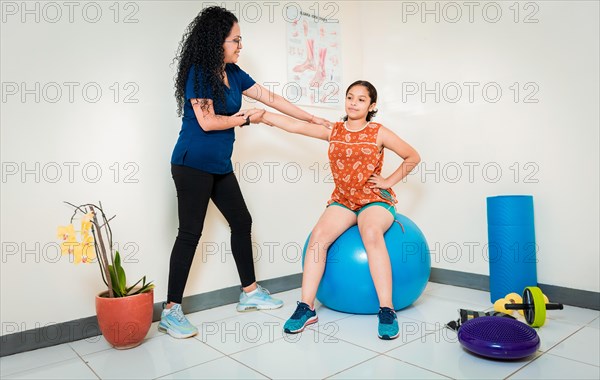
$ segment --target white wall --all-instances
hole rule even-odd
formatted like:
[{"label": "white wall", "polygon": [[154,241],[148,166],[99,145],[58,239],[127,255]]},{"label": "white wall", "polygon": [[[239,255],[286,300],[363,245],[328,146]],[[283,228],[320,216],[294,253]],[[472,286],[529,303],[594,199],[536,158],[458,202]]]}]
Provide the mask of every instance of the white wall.
[{"label": "white wall", "polygon": [[[538,277],[540,282],[598,292],[598,3],[537,2],[539,24],[510,23],[511,10],[502,3],[503,17],[497,24],[484,21],[449,23],[422,22],[415,16],[402,23],[402,2],[338,2],[339,11],[333,16],[341,21],[344,87],[359,77],[372,81],[380,91],[380,120],[418,148],[429,170],[439,163],[440,180],[418,173],[396,187],[400,199],[399,210],[420,224],[432,247],[440,248],[433,258],[434,267],[487,274],[487,264],[480,251],[486,241],[485,196],[498,194],[526,193],[534,195],[539,252]],[[112,224],[116,240],[127,257],[126,268],[131,280],[145,274],[157,284],[155,302],[166,298],[169,255],[176,232],[176,200],[168,161],[181,124],[175,113],[171,61],[184,28],[207,2],[142,1],[120,6],[116,24],[113,2],[79,3],[69,21],[69,9],[57,2],[63,17],[42,3],[28,3],[32,13],[23,12],[21,2],[2,2],[1,47],[2,104],[1,155],[2,166],[1,217],[2,248],[0,313],[2,335],[94,315],[94,294],[102,290],[97,266],[75,266],[57,254],[56,226],[66,223],[72,212],[62,200],[78,203],[101,200],[109,213],[118,215]],[[259,280],[299,273],[298,249],[321,212],[333,186],[326,179],[326,144],[255,125],[238,131],[234,157],[241,186],[254,220],[253,238],[257,255],[256,269]],[[259,1],[261,16],[241,2],[226,5],[238,10],[245,44],[239,64],[259,82],[285,82],[285,22],[281,12],[288,2],[270,8]],[[214,255],[197,255],[185,294],[192,295],[239,284],[229,249],[228,228],[222,216],[211,206],[201,244]],[[497,82],[504,90],[498,103],[488,103],[477,91],[474,103],[421,100],[415,94],[402,99],[402,83],[423,82],[431,86],[436,82]],[[524,89],[517,103],[511,100],[511,83],[536,82],[538,104],[523,103]],[[487,162],[500,166],[503,174],[496,184],[484,179],[481,169]],[[338,110],[312,107],[307,110],[334,120],[342,114],[341,102]],[[463,169],[463,177],[455,183],[448,181],[457,165]],[[479,163],[471,183],[464,162]],[[391,172],[398,160],[387,154],[386,170]],[[512,163],[519,163],[519,181],[513,182]],[[525,183],[532,167],[539,169],[532,177],[538,183]],[[463,248],[457,263],[452,261],[456,245]],[[471,261],[465,244],[477,244]],[[103,11],[97,22],[93,22],[96,4]],[[102,95],[94,102],[94,87],[101,87]],[[323,13],[334,11],[323,2],[319,5]],[[299,2],[306,12],[315,3]],[[138,23],[123,23],[128,14]],[[69,85],[74,87],[73,98],[69,99]]]},{"label": "white wall", "polygon": [[[474,2],[470,19],[468,7],[460,2],[386,2],[361,5],[364,27],[362,37],[365,75],[380,89],[381,121],[393,128],[421,152],[423,163],[406,184],[399,185],[400,209],[412,217],[424,230],[431,248],[437,250],[431,259],[435,267],[488,275],[489,271],[487,251],[486,196],[509,194],[529,194],[534,195],[538,282],[598,292],[599,288],[599,153],[599,21],[598,2],[521,2],[515,7],[515,2]],[[501,88],[501,96],[496,95],[495,88]]]},{"label": "white wall", "polygon": [[[63,18],[58,18],[57,9],[40,3],[28,3],[29,15],[19,2],[3,2],[2,45],[2,171],[2,220],[1,312],[2,335],[94,315],[94,295],[103,289],[97,265],[75,266],[59,253],[55,227],[67,224],[72,210],[61,201],[77,203],[102,201],[107,212],[118,215],[111,224],[115,239],[126,258],[125,269],[133,281],[145,274],[156,283],[155,302],[166,299],[169,257],[177,230],[176,196],[168,162],[180,128],[173,95],[174,68],[170,65],[185,27],[208,2],[141,1],[127,7],[121,3],[116,24],[113,2],[83,3],[73,9],[73,23],[69,18],[69,8],[57,2]],[[234,157],[241,186],[254,220],[253,238],[255,242],[257,279],[262,280],[300,272],[299,256],[304,240],[329,196],[333,185],[324,182],[327,144],[255,125],[238,131]],[[239,64],[260,83],[277,82],[276,93],[287,83],[284,3],[275,7],[260,4],[260,14],[243,2],[227,3],[227,9],[238,10],[245,44]],[[210,255],[198,253],[184,295],[191,295],[240,284],[230,250],[228,225],[211,204],[201,244]],[[335,17],[342,20],[344,72],[351,78],[360,76],[363,58],[354,54],[353,41],[359,40],[358,30],[345,28],[358,22],[358,6],[340,7]],[[343,110],[313,108],[308,111],[333,119],[340,117]],[[96,99],[95,87],[101,88],[102,95]],[[124,23],[126,16],[138,23]],[[116,83],[120,90],[115,103]],[[74,88],[72,101],[68,88]],[[311,4],[303,4],[305,12]]]}]

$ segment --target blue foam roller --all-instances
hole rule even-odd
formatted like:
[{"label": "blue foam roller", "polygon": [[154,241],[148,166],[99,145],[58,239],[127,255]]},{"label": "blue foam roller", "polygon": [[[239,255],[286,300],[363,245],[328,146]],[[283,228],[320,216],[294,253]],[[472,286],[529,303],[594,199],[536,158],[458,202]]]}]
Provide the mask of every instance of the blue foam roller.
[{"label": "blue foam roller", "polygon": [[536,255],[533,203],[533,197],[528,195],[512,195],[510,196],[496,196],[487,198],[488,244],[488,254],[490,274],[490,294],[492,303],[510,293],[522,293],[524,288],[528,286],[537,286]]}]

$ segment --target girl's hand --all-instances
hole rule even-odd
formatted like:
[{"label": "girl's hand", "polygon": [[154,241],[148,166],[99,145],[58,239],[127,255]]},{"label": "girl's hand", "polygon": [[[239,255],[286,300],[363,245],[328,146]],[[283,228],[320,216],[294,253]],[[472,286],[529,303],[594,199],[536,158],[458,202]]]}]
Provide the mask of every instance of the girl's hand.
[{"label": "girl's hand", "polygon": [[247,118],[249,115],[250,119],[250,122],[256,124],[263,122],[263,117],[265,113],[265,109],[252,109],[246,114]]},{"label": "girl's hand", "polygon": [[373,188],[388,189],[392,186],[388,183],[387,179],[380,175],[373,174],[367,181],[371,184],[370,187]]},{"label": "girl's hand", "polygon": [[231,116],[234,117],[244,117],[251,116],[256,113],[263,113],[266,111],[263,109],[254,108],[250,109],[244,109],[239,111],[233,115]]},{"label": "girl's hand", "polygon": [[[245,121],[249,116],[250,120],[250,123],[260,123],[262,120],[262,116],[264,115],[265,111],[266,110],[262,109],[252,108],[254,109],[241,110],[236,113],[237,114],[232,115],[232,117],[240,117]],[[241,128],[245,125],[241,124],[240,126]]]},{"label": "girl's hand", "polygon": [[310,123],[322,125],[328,128],[329,129],[331,129],[333,125],[334,124],[327,120],[313,115],[310,121],[309,120]]}]

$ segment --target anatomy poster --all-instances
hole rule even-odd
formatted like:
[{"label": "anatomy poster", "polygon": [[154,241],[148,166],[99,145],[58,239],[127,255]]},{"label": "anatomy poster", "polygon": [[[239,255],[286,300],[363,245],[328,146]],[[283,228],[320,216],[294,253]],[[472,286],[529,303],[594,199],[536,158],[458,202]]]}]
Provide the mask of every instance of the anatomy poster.
[{"label": "anatomy poster", "polygon": [[338,108],[341,103],[340,92],[342,81],[340,39],[340,25],[338,21],[333,22],[311,14],[301,13],[299,17],[289,23],[287,28],[288,54],[288,83],[285,95],[290,101],[300,105],[321,106],[332,108]]}]

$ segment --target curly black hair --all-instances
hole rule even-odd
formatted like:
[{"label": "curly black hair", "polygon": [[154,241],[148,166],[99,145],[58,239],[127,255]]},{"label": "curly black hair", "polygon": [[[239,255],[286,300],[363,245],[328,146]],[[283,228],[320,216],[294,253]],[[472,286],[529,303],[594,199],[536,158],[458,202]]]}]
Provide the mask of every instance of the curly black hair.
[{"label": "curly black hair", "polygon": [[[351,88],[358,85],[362,86],[366,88],[369,94],[370,99],[370,103],[369,105],[377,102],[377,90],[370,82],[362,80],[357,80],[348,87],[346,91],[346,97]],[[375,116],[378,111],[376,108],[368,112],[366,117],[366,121],[370,121]],[[347,121],[348,117],[346,114],[342,119],[343,121]]]},{"label": "curly black hair", "polygon": [[[206,8],[196,16],[186,29],[179,44],[176,56],[173,61],[177,63],[177,72],[175,78],[175,96],[177,103],[177,115],[181,116],[186,98],[185,93],[188,76],[192,67],[196,66],[196,76],[194,80],[194,92],[199,93],[200,87],[198,75],[203,76],[203,91],[212,90],[214,106],[216,110],[218,104],[224,105],[225,99],[223,87],[224,75],[223,76],[224,56],[223,44],[233,26],[238,20],[234,14],[222,7],[213,6]],[[204,102],[200,105],[204,108],[208,105]]]}]

